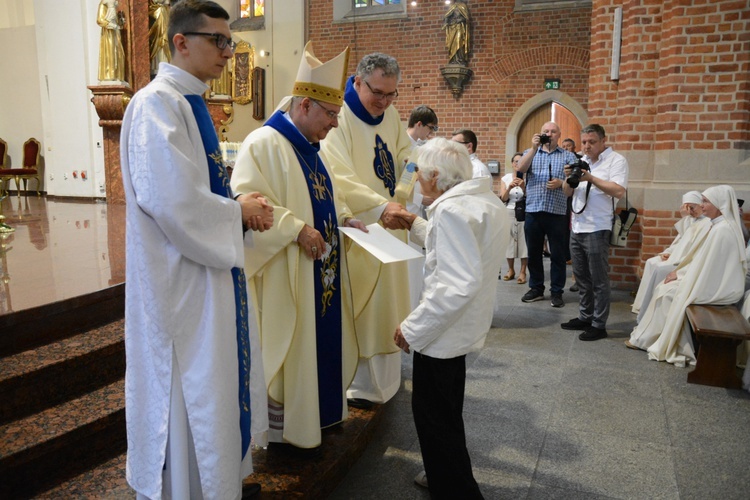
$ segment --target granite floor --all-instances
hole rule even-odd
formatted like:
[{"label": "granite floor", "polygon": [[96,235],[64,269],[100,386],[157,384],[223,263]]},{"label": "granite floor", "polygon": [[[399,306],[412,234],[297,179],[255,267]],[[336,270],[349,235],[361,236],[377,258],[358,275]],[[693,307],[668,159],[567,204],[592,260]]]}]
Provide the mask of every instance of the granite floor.
[{"label": "granite floor", "polygon": [[[493,326],[483,350],[468,357],[464,414],[468,445],[476,478],[486,499],[602,499],[606,498],[715,499],[746,499],[750,497],[750,393],[686,383],[688,370],[649,360],[644,352],[627,349],[623,344],[635,323],[635,316],[630,312],[631,294],[622,290],[613,293],[607,340],[580,342],[577,332],[563,331],[559,324],[577,315],[577,305],[574,293],[565,292],[566,307],[553,309],[548,300],[527,304],[519,301],[527,286],[499,280]],[[414,476],[422,469],[420,452],[410,408],[411,355],[403,354],[402,389],[387,406],[377,434],[363,455],[329,499],[429,499],[427,491],[413,483]]]},{"label": "granite floor", "polygon": [[[678,498],[745,499],[750,497],[750,393],[686,384],[687,370],[648,360],[645,353],[626,349],[623,343],[634,324],[629,292],[614,291],[608,339],[588,343],[579,341],[575,332],[561,330],[560,323],[576,316],[575,294],[565,292],[566,307],[553,309],[547,300],[526,305],[519,300],[527,286],[498,280],[494,322],[483,351],[468,356],[465,417],[470,454],[481,490],[487,499],[542,498]],[[16,232],[3,238],[1,255],[0,315],[122,283],[124,272],[122,215],[119,208],[96,203],[77,204],[34,197],[3,199],[2,209]],[[411,355],[403,355],[403,386],[394,399],[378,410],[382,417],[367,448],[328,499],[428,499],[427,491],[413,484],[413,477],[423,468],[410,408]],[[311,457],[294,497],[306,497],[305,493],[330,491],[331,483],[322,488],[316,483],[329,477],[321,473],[321,456]],[[110,471],[121,490],[109,484],[105,498],[133,498],[122,478],[122,456]]]}]

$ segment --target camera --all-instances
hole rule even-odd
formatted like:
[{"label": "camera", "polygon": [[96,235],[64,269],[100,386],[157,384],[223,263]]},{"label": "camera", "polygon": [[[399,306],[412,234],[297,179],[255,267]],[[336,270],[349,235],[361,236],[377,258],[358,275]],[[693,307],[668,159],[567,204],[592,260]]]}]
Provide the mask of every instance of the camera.
[{"label": "camera", "polygon": [[575,162],[569,165],[572,170],[566,181],[573,189],[577,188],[580,182],[583,169],[584,170],[589,171],[590,169],[588,163],[580,159]]},{"label": "camera", "polygon": [[551,141],[551,137],[545,134],[541,134],[540,137],[540,145],[549,144]]}]

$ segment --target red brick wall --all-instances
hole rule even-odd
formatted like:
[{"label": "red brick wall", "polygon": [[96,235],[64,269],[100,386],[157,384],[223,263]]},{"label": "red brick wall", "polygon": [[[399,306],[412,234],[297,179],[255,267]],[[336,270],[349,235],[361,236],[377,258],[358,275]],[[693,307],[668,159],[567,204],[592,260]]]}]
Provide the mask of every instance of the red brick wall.
[{"label": "red brick wall", "polygon": [[[442,18],[448,7],[441,1],[420,1],[418,7],[408,6],[408,18],[401,20],[332,24],[332,0],[308,0],[308,34],[323,61],[337,55],[347,44],[353,49],[349,69],[352,74],[360,57],[374,51],[387,52],[398,59],[404,75],[395,104],[405,121],[414,105],[427,104],[434,108],[440,120],[441,136],[460,128],[471,128],[479,137],[478,155],[484,160],[498,160],[503,168],[508,123],[522,105],[543,91],[544,78],[561,78],[563,92],[577,101],[588,113],[590,123],[601,123],[608,132],[608,142],[620,152],[662,152],[687,148],[709,150],[750,149],[750,11],[747,0],[642,0],[634,3],[617,0],[593,0],[590,8],[514,13],[515,0],[468,1],[473,21],[471,69],[475,72],[460,98],[454,98],[438,70],[447,63]],[[614,286],[636,288],[643,261],[668,245],[674,237],[672,226],[680,214],[641,206],[639,219],[631,232],[627,248],[611,250],[611,275]],[[620,80],[609,79],[612,47],[613,12],[616,5],[623,6]],[[631,174],[631,188],[649,190],[649,179],[643,179],[642,186],[634,187]]]},{"label": "red brick wall", "polygon": [[420,1],[417,7],[407,6],[408,18],[401,20],[332,24],[332,2],[328,0],[308,0],[309,23],[308,28],[309,38],[314,41],[316,53],[323,60],[335,56],[347,45],[351,46],[350,73],[354,72],[361,57],[375,51],[385,52],[397,58],[402,69],[402,82],[399,87],[399,98],[394,102],[403,120],[407,120],[411,110],[419,104],[428,104],[438,115],[441,136],[447,136],[457,129],[470,128],[479,138],[478,154],[482,160],[499,160],[502,170],[505,164],[505,139],[508,123],[521,105],[544,90],[544,78],[561,78],[562,91],[570,95],[585,109],[588,101],[588,67],[590,8],[569,9],[564,12],[550,11],[513,13],[515,0],[480,1],[470,0],[468,4],[472,18],[472,56],[468,66],[475,73],[459,98],[453,97],[439,70],[448,63],[445,45],[445,34],[441,27],[448,8],[442,1]]}]

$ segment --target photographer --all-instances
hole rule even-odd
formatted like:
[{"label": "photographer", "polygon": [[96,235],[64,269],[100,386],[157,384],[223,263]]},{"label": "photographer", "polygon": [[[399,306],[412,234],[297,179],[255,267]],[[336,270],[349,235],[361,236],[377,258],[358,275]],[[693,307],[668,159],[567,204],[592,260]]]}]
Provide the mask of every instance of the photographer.
[{"label": "photographer", "polygon": [[568,222],[566,216],[566,197],[563,192],[564,176],[564,166],[576,162],[576,156],[558,146],[561,135],[560,127],[553,122],[547,122],[543,126],[540,134],[535,134],[532,139],[532,147],[525,151],[518,165],[518,171],[526,174],[526,214],[524,226],[528,251],[529,289],[521,300],[525,302],[534,302],[544,299],[544,288],[543,246],[545,235],[548,239],[550,252],[550,281],[551,303],[552,307],[564,307],[562,296],[566,279],[565,233]]},{"label": "photographer", "polygon": [[606,145],[606,135],[602,126],[593,123],[581,131],[582,151],[585,155],[580,162],[565,166],[566,181],[563,186],[564,193],[572,198],[572,231],[570,245],[574,272],[579,288],[579,315],[560,326],[567,330],[584,330],[578,337],[584,341],[593,341],[607,337],[606,324],[610,307],[610,287],[608,257],[614,205],[626,192],[629,166],[626,159]]}]

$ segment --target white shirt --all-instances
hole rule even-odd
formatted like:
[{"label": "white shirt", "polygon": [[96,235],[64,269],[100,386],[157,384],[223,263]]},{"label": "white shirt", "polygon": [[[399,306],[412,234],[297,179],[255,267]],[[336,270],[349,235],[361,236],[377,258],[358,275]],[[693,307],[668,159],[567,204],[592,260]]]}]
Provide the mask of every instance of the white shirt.
[{"label": "white shirt", "polygon": [[[574,192],[572,198],[572,231],[577,234],[582,233],[590,233],[603,230],[611,230],[613,219],[613,198],[596,187],[592,185],[586,202],[586,193],[588,182],[581,182]],[[612,181],[627,189],[628,173],[629,169],[627,161],[623,156],[608,147],[599,157],[597,161],[592,163],[586,155],[582,159],[590,165],[591,175],[607,181]],[[583,208],[585,202],[587,207],[581,214],[575,214]],[[618,204],[615,199],[614,204]]]},{"label": "white shirt", "polygon": [[488,177],[464,181],[450,189],[437,198],[428,209],[429,220],[427,224],[424,289],[421,302],[401,324],[402,334],[414,350],[432,357],[446,359],[457,357],[481,348],[492,321],[497,283],[497,271],[501,264],[509,235],[509,220],[507,212],[497,196],[491,192],[491,181]]},{"label": "white shirt", "polygon": [[482,161],[478,159],[476,153],[472,153],[470,156],[473,172],[472,178],[486,177],[490,177],[491,175],[488,168]]}]

